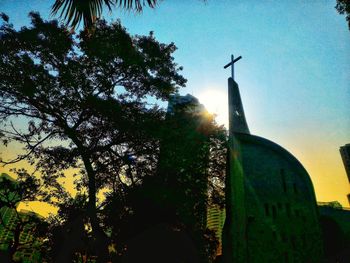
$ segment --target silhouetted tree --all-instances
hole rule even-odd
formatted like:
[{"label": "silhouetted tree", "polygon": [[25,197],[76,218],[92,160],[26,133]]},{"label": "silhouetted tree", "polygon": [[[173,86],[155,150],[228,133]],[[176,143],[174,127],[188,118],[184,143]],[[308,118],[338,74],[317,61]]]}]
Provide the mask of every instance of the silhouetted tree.
[{"label": "silhouetted tree", "polygon": [[200,260],[200,262],[210,262],[215,255],[216,248],[212,241],[216,238],[207,228],[207,208],[214,203],[222,205],[224,201],[223,194],[223,184],[225,167],[226,163],[225,159],[226,149],[226,133],[223,127],[218,127],[215,123],[212,115],[210,115],[196,99],[192,97],[192,101],[183,103],[174,103],[168,113],[166,119],[166,128],[160,142],[160,152],[158,172],[160,187],[166,189],[165,196],[165,202],[173,205],[182,225],[183,229],[187,231],[195,242]]},{"label": "silhouetted tree", "polygon": [[[0,135],[5,146],[14,141],[24,144],[24,153],[11,160],[0,160],[5,165],[27,160],[35,167],[44,185],[57,190],[53,193],[54,199],[47,197],[47,201],[56,202],[60,208],[58,216],[52,219],[48,247],[50,261],[69,261],[78,255],[86,257],[97,255],[100,262],[105,262],[109,258],[107,247],[115,247],[116,261],[126,254],[122,251],[129,242],[147,228],[164,224],[173,232],[188,233],[199,251],[200,257],[208,261],[215,248],[215,237],[206,228],[206,209],[210,202],[223,203],[223,175],[225,163],[226,139],[225,131],[214,124],[212,117],[178,113],[166,119],[164,111],[147,101],[156,99],[167,100],[177,89],[185,84],[185,79],[177,72],[181,70],[173,61],[172,54],[176,49],[174,44],[162,44],[156,41],[152,33],[148,36],[130,36],[118,22],[111,25],[102,20],[98,21],[93,32],[83,31],[79,34],[73,34],[55,21],[43,21],[38,14],[31,13],[32,26],[15,30],[6,15],[2,16],[4,22],[0,29],[0,120],[3,126]],[[63,171],[70,168],[77,169],[76,189],[88,194],[70,198],[56,181],[64,176]],[[12,121],[16,116],[27,122],[27,130],[16,128]],[[97,193],[105,189],[107,198],[98,206]],[[69,249],[61,244],[70,244]]]},{"label": "silhouetted tree", "polygon": [[[217,127],[213,121],[213,117],[203,110],[193,113],[191,109],[199,105],[187,104],[182,107],[175,106],[176,111],[168,115],[160,129],[160,150],[157,169],[156,173],[142,178],[142,184],[121,187],[107,197],[104,208],[104,223],[110,230],[112,242],[115,246],[115,258],[127,260],[136,260],[141,257],[144,261],[161,262],[173,262],[191,258],[193,262],[213,262],[218,242],[213,232],[206,228],[206,217],[207,209],[210,205],[217,204],[222,205],[224,201],[223,194],[223,186],[226,156],[226,131],[221,127]],[[153,246],[159,245],[160,240],[164,240],[159,251],[151,253]],[[148,240],[147,244],[142,243],[144,239]],[[153,235],[151,229],[158,233]],[[174,252],[178,257],[173,256]]]},{"label": "silhouetted tree", "polygon": [[[15,30],[5,15],[2,15],[4,22],[0,29],[0,121],[3,125],[1,131],[2,142],[6,145],[12,141],[23,143],[25,152],[13,160],[1,160],[5,164],[26,160],[33,164],[44,181],[63,177],[62,170],[70,168],[80,169],[81,180],[77,183],[81,190],[87,189],[88,198],[86,209],[94,238],[105,245],[107,237],[101,226],[97,206],[97,194],[100,189],[108,189],[112,191],[120,187],[140,183],[140,178],[155,171],[157,163],[158,136],[156,127],[165,114],[156,106],[146,102],[151,98],[165,100],[180,87],[185,85],[185,79],[177,72],[181,70],[173,61],[172,53],[177,49],[174,44],[162,44],[156,41],[152,33],[148,36],[130,36],[118,21],[110,26],[103,20],[99,21],[93,34],[84,31],[79,34],[72,34],[63,26],[59,26],[57,21],[43,21],[39,15],[31,12],[32,26]],[[28,121],[27,131],[16,128],[11,121],[17,117],[21,117]],[[107,247],[98,251],[101,255],[106,253]]]},{"label": "silhouetted tree", "polygon": [[350,29],[350,1],[348,0],[337,0],[337,3],[335,7],[339,14],[346,15],[346,20],[348,21],[349,31]]}]

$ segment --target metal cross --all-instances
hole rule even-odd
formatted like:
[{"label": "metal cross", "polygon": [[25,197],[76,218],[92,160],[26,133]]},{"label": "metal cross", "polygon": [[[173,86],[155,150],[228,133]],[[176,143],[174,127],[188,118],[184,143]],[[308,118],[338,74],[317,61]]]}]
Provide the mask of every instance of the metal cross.
[{"label": "metal cross", "polygon": [[230,62],[224,66],[225,69],[230,66],[231,66],[231,76],[233,80],[234,78],[234,63],[241,59],[242,57],[240,56],[235,59],[234,60],[234,56],[232,54],[231,56],[231,62]]}]

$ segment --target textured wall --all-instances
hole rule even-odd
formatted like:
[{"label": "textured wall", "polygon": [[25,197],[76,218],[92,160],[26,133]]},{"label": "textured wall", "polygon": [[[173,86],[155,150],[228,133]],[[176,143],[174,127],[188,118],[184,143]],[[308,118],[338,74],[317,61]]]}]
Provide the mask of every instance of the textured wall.
[{"label": "textured wall", "polygon": [[243,169],[245,177],[247,226],[246,233],[248,244],[247,248],[248,262],[320,262],[322,258],[322,242],[315,196],[311,180],[305,169],[291,154],[276,144],[260,137],[244,134],[235,134],[241,145]]}]

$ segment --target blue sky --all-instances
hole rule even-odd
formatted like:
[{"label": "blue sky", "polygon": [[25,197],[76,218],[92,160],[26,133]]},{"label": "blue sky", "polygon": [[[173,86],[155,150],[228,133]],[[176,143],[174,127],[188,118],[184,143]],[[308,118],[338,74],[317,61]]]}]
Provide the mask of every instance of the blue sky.
[{"label": "blue sky", "polygon": [[[163,0],[155,10],[145,9],[143,14],[115,10],[112,14],[105,12],[105,18],[109,21],[119,18],[131,34],[147,34],[152,30],[159,41],[167,43],[174,42],[178,48],[175,54],[175,62],[184,67],[183,74],[188,80],[187,87],[179,92],[183,94],[190,93],[209,103],[214,103],[219,116],[225,116],[227,80],[231,70],[222,67],[230,60],[231,53],[242,56],[235,69],[236,79],[239,85],[249,127],[252,133],[277,142],[295,155],[303,164],[310,174],[319,200],[324,201],[338,200],[344,205],[348,206],[345,195],[350,192],[349,186],[339,153],[339,146],[350,143],[350,35],[344,16],[339,15],[334,8],[336,0],[255,1],[217,0],[209,0],[205,3],[198,0]],[[48,18],[52,1],[0,0],[0,11],[8,14],[12,23],[17,27],[26,25],[30,22],[27,15],[30,10],[38,10],[44,18]],[[220,120],[225,123],[225,117]]]}]

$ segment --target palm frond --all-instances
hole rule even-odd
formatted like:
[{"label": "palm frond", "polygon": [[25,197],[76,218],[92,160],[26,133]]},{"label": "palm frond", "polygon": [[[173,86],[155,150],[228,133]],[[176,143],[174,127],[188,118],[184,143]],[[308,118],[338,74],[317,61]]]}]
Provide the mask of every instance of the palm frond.
[{"label": "palm frond", "polygon": [[116,4],[121,7],[128,10],[132,10],[133,9],[139,12],[141,12],[142,11],[144,6],[148,5],[149,7],[153,8],[156,6],[157,2],[157,0],[120,0],[116,0]]},{"label": "palm frond", "polygon": [[104,4],[111,11],[113,6],[115,5],[124,9],[129,10],[135,10],[138,12],[142,12],[143,8],[147,5],[153,9],[156,5],[159,0],[56,0],[53,5],[51,9],[51,15],[57,15],[61,18],[66,21],[66,25],[76,28],[83,19],[85,29],[93,25],[97,18],[101,16]]},{"label": "palm frond", "polygon": [[59,17],[65,20],[66,24],[74,28],[78,26],[82,19],[85,27],[91,27],[97,18],[101,16],[102,12],[103,5],[106,5],[110,11],[112,10],[113,0],[56,0],[52,7],[51,12],[52,15],[59,15]]}]

